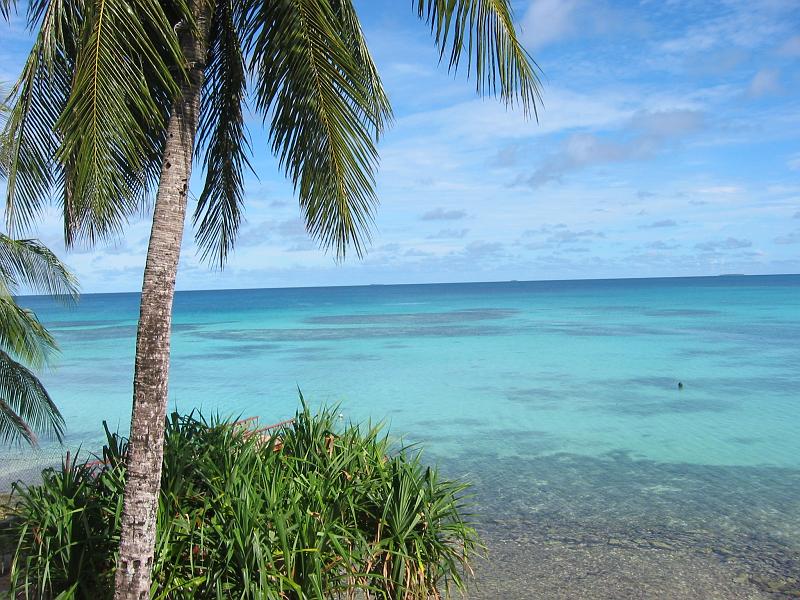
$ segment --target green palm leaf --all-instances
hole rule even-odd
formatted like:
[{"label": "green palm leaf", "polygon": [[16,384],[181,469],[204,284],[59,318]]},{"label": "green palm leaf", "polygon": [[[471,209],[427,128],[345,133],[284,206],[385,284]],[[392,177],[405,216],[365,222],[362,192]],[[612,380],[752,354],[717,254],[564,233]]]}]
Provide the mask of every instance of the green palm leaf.
[{"label": "green palm leaf", "polygon": [[383,88],[380,77],[368,48],[358,15],[351,0],[331,0],[331,6],[341,26],[340,32],[342,39],[349,48],[352,55],[362,73],[363,82],[368,90],[366,99],[371,103],[370,107],[377,134],[382,134],[385,128],[391,121],[393,112],[387,95]]},{"label": "green palm leaf", "polygon": [[4,86],[0,83],[0,178],[6,179],[7,175],[7,167],[10,161],[10,148],[9,139],[3,134],[5,130],[5,125],[7,121],[9,110],[5,100],[8,96],[8,92]]},{"label": "green palm leaf", "polygon": [[64,431],[64,422],[63,418],[40,381],[28,369],[0,350],[0,441],[8,444],[23,441],[35,446],[37,440],[34,431],[62,440]]},{"label": "green palm leaf", "polygon": [[[86,2],[69,99],[56,125],[63,138],[56,157],[69,169],[64,203],[69,206],[67,232],[86,237],[90,242],[119,231],[127,216],[141,208],[159,171],[165,123],[172,97],[179,91],[170,68],[180,63],[181,54],[176,33],[159,3],[154,0],[96,0]],[[176,60],[165,60],[161,50],[165,50]]]},{"label": "green palm leaf", "polygon": [[250,166],[248,155],[250,150],[243,116],[246,88],[246,73],[239,32],[242,16],[236,8],[242,6],[229,0],[221,0],[216,7],[210,29],[210,38],[198,133],[198,150],[204,149],[205,183],[194,214],[197,241],[203,256],[221,267],[234,244],[241,220],[243,205],[243,169]]},{"label": "green palm leaf", "polygon": [[52,295],[64,301],[73,301],[77,299],[79,289],[76,278],[54,253],[37,240],[16,240],[0,233],[0,278],[9,290],[16,291],[25,286],[32,291]]},{"label": "green palm leaf", "polygon": [[28,21],[31,28],[39,26],[39,30],[20,77],[7,99],[10,111],[2,136],[4,144],[3,161],[7,178],[6,193],[6,219],[9,230],[28,227],[49,199],[54,184],[63,178],[63,168],[53,159],[60,139],[54,125],[67,103],[71,82],[71,74],[74,64],[72,54],[66,49],[74,49],[72,32],[78,25],[80,18],[73,3],[33,1],[28,7]]},{"label": "green palm leaf", "polygon": [[520,103],[526,115],[537,115],[537,104],[541,103],[540,81],[536,71],[536,64],[518,39],[514,25],[511,6],[509,0],[413,0],[418,16],[429,24],[442,59],[449,53],[448,65],[451,70],[457,70],[464,54],[467,54],[468,72],[475,74],[477,89],[480,94],[490,93],[499,95],[502,100],[509,104]]},{"label": "green palm leaf", "polygon": [[250,41],[256,89],[256,107],[261,114],[271,115],[270,137],[273,149],[296,188],[309,232],[326,247],[334,248],[338,257],[342,257],[350,246],[360,255],[371,224],[375,204],[374,175],[377,164],[375,141],[389,115],[382,91],[376,101],[375,90],[382,88],[363,42],[354,43],[353,21],[345,21],[346,3],[337,3],[338,11],[330,3],[313,0],[263,0],[250,6],[245,38]]},{"label": "green palm leaf", "polygon": [[4,285],[0,285],[0,347],[12,353],[16,358],[25,362],[36,368],[44,366],[57,346],[54,339],[37,318],[32,311],[20,307],[8,293]]},{"label": "green palm leaf", "polygon": [[21,77],[8,98],[12,108],[5,130],[10,149],[7,160],[8,180],[6,198],[8,227],[28,227],[53,195],[63,203],[66,241],[71,244],[78,236],[93,241],[118,231],[129,215],[145,206],[151,186],[158,180],[164,136],[164,124],[178,89],[176,79],[186,73],[173,21],[186,20],[187,9],[183,2],[169,3],[170,17],[156,0],[36,0],[28,6],[28,27],[39,31]]},{"label": "green palm leaf", "polygon": [[37,443],[37,437],[35,433],[28,425],[12,408],[7,402],[0,397],[0,440],[5,444],[12,445],[23,441],[35,447]]}]

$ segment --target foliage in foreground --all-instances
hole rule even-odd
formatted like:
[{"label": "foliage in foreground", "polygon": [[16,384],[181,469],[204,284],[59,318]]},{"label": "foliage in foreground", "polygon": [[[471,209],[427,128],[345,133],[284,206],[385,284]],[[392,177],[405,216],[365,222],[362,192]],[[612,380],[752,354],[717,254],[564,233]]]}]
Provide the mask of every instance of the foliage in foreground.
[{"label": "foliage in foreground", "polygon": [[[354,597],[358,589],[365,597],[410,599],[449,596],[453,589],[463,590],[470,559],[481,545],[463,510],[464,484],[440,479],[436,470],[423,466],[418,452],[392,448],[381,428],[339,424],[334,408],[312,415],[304,404],[294,422],[277,429],[269,440],[228,422],[174,414],[166,422],[166,438],[151,597],[156,598],[311,598]],[[12,568],[12,589],[25,598],[104,598],[112,595],[121,517],[127,441],[109,431],[100,466],[74,461],[59,470],[45,470],[42,485],[15,488],[19,503],[15,533],[19,540]]]}]

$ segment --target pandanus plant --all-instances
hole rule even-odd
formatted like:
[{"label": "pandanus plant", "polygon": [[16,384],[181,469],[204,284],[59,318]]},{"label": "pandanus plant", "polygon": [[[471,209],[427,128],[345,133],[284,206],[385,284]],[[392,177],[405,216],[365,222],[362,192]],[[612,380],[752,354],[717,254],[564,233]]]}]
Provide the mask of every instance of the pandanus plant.
[{"label": "pandanus plant", "polygon": [[[128,217],[153,203],[152,226],[144,271],[136,349],[129,461],[115,597],[141,600],[149,595],[167,398],[172,306],[193,163],[197,160],[205,173],[194,211],[195,238],[204,257],[221,267],[234,245],[244,209],[243,177],[251,156],[244,114],[247,99],[261,119],[281,168],[294,184],[309,234],[342,259],[348,249],[363,253],[377,202],[374,181],[378,160],[376,142],[391,118],[391,109],[351,0],[30,0],[27,10],[28,26],[37,33],[30,54],[11,96],[12,108],[7,130],[12,140],[6,203],[10,226],[28,226],[49,200],[62,207],[67,244],[82,239],[89,243],[121,232]],[[444,62],[454,71],[465,61],[480,93],[496,94],[507,104],[518,104],[526,114],[535,114],[540,92],[535,65],[517,37],[509,0],[412,0],[411,7],[430,28]],[[6,18],[15,8],[16,0],[0,0]]]},{"label": "pandanus plant", "polygon": [[[417,451],[392,444],[379,426],[343,424],[335,407],[311,414],[305,406],[292,421],[271,429],[268,438],[241,424],[195,414],[167,418],[153,578],[152,597],[165,600],[224,599],[301,600],[323,598],[425,600],[464,591],[474,558],[482,549],[471,520],[467,485],[440,477],[435,469],[424,466]],[[17,541],[11,576],[12,589],[27,598],[107,598],[114,582],[114,549],[120,533],[126,456],[130,449],[124,438],[106,431],[108,441],[97,461],[75,456],[59,470],[44,470],[41,484],[16,487],[16,517],[11,532]]]}]

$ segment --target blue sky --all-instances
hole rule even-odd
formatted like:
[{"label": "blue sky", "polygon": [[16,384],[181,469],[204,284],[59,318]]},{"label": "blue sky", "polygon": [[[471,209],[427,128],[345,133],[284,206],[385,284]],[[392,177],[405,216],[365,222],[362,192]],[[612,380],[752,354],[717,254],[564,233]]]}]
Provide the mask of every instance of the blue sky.
[{"label": "blue sky", "polygon": [[[223,272],[211,270],[199,259],[188,227],[178,284],[183,289],[387,283],[782,273],[800,273],[800,5],[794,0],[647,0],[624,2],[605,0],[519,0],[514,4],[523,39],[543,70],[544,103],[536,123],[490,99],[479,99],[464,74],[452,75],[441,65],[425,26],[413,17],[410,1],[362,0],[358,3],[366,34],[394,106],[397,120],[380,145],[379,207],[370,250],[362,261],[353,256],[340,265],[315,245],[305,233],[291,185],[280,174],[257,125],[251,126],[258,177],[247,178],[247,219],[237,249]],[[93,249],[79,248],[64,255],[88,292],[138,290],[149,228],[145,218],[130,223],[124,238]],[[1,26],[0,81],[16,78],[30,42],[19,20]],[[35,235],[63,253],[58,215],[45,215]]]}]

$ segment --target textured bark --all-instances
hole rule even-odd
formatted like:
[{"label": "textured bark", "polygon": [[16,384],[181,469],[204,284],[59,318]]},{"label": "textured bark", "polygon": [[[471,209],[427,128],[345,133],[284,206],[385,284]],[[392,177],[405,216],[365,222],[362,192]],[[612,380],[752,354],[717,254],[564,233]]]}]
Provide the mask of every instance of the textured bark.
[{"label": "textured bark", "polygon": [[200,0],[193,0],[191,4],[198,23],[197,32],[185,31],[180,41],[189,67],[189,79],[182,86],[181,95],[175,102],[168,124],[166,141],[144,273],[136,347],[133,404],[120,548],[115,581],[115,600],[142,600],[149,599],[156,530],[156,522],[163,456],[164,426],[168,397],[171,323],[174,291],[185,221],[188,189],[198,122],[209,15],[211,3]]}]

